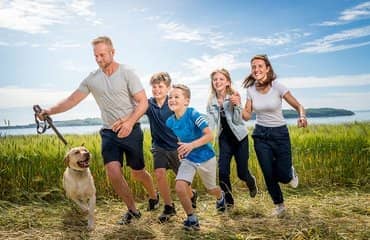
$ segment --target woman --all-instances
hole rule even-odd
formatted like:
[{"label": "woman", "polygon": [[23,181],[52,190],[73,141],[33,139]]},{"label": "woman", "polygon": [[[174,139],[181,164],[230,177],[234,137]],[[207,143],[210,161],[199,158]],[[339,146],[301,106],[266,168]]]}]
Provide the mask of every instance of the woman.
[{"label": "woman", "polygon": [[276,76],[267,55],[256,55],[251,60],[251,74],[244,80],[243,85],[247,90],[247,100],[242,114],[245,121],[251,118],[252,111],[256,113],[256,125],[252,135],[254,142],[254,147],[267,187],[269,193],[276,207],[273,212],[272,216],[280,216],[285,210],[283,195],[278,182],[284,183],[288,183],[295,188],[298,186],[298,178],[292,165],[291,147],[289,133],[282,112],[282,98],[299,113],[298,127],[307,127],[307,122],[303,106],[297,101],[285,86],[275,80]]},{"label": "woman", "polygon": [[246,183],[251,197],[255,197],[257,193],[257,187],[255,177],[251,175],[248,169],[249,150],[248,143],[248,131],[245,123],[242,118],[242,109],[239,95],[231,86],[231,80],[229,72],[225,69],[219,69],[211,72],[211,91],[207,107],[207,113],[211,127],[216,128],[218,138],[219,150],[219,157],[218,161],[219,171],[219,183],[222,189],[225,193],[225,197],[227,206],[232,207],[234,204],[234,199],[232,195],[232,188],[230,180],[230,168],[231,160],[233,156],[236,162],[237,174],[239,179]]}]

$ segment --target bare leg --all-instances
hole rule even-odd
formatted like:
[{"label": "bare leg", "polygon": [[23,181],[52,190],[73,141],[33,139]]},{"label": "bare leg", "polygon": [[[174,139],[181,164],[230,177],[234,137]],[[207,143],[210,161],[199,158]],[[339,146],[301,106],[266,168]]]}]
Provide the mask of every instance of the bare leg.
[{"label": "bare leg", "polygon": [[137,212],[137,211],[132,193],[121,171],[121,166],[119,162],[118,161],[114,161],[106,164],[105,167],[108,177],[117,195],[124,201],[127,206],[128,209]]},{"label": "bare leg", "polygon": [[131,169],[131,174],[134,179],[142,183],[144,187],[147,191],[151,199],[157,199],[157,194],[154,188],[153,180],[151,176],[145,169],[139,170],[135,170]]},{"label": "bare leg", "polygon": [[176,182],[176,192],[183,207],[187,215],[189,215],[193,213],[192,202],[191,204],[190,196],[188,193],[189,188],[189,184],[186,181],[178,180]]},{"label": "bare leg", "polygon": [[162,198],[166,206],[167,205],[172,206],[173,201],[172,200],[170,193],[170,189],[169,185],[167,181],[166,170],[165,168],[159,168],[155,170],[155,173],[158,185],[158,188]]}]

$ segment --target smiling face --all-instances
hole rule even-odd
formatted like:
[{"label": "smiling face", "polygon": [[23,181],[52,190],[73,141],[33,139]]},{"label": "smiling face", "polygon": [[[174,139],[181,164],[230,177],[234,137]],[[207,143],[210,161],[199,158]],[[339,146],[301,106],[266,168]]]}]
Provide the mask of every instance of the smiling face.
[{"label": "smiling face", "polygon": [[254,59],[251,64],[251,70],[253,78],[261,84],[265,84],[263,83],[267,80],[268,74],[269,70],[270,72],[270,67],[267,66],[264,60],[260,59]]},{"label": "smiling face", "polygon": [[212,77],[212,87],[214,91],[218,94],[226,93],[226,90],[229,86],[230,88],[231,83],[229,79],[227,79],[225,75],[219,72],[216,72]]},{"label": "smiling face", "polygon": [[114,51],[114,49],[106,44],[102,42],[103,43],[98,43],[94,45],[94,53],[95,59],[100,68],[104,70],[105,69],[113,63]]},{"label": "smiling face", "polygon": [[161,82],[155,83],[152,84],[152,94],[154,98],[155,98],[157,102],[161,102],[164,101],[168,93],[170,88],[162,81]]},{"label": "smiling face", "polygon": [[185,113],[186,108],[189,104],[190,99],[188,98],[190,97],[186,96],[185,91],[182,89],[174,87],[170,92],[169,95],[169,99],[168,101],[169,107],[176,115],[177,116],[181,116],[184,111]]},{"label": "smiling face", "polygon": [[81,171],[89,167],[89,163],[91,156],[90,152],[84,147],[76,147],[69,150],[64,159],[67,166],[75,170],[77,170]]}]

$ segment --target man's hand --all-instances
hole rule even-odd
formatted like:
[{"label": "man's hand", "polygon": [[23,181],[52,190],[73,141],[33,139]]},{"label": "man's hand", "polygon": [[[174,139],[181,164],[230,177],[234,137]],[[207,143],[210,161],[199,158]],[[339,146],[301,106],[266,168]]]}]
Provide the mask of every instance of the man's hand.
[{"label": "man's hand", "polygon": [[123,117],[125,118],[121,118],[115,122],[112,126],[112,131],[116,132],[118,137],[120,138],[124,138],[128,136],[131,132],[134,125],[135,124],[130,121],[129,122],[129,117]]}]

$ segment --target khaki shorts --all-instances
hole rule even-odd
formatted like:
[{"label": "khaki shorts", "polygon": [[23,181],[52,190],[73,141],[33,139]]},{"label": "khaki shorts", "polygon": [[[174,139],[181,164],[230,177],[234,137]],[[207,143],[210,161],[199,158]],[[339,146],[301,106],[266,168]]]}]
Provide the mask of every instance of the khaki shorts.
[{"label": "khaki shorts", "polygon": [[191,184],[193,180],[196,173],[197,171],[203,183],[207,190],[211,190],[217,187],[216,180],[216,168],[217,166],[216,157],[214,157],[202,163],[195,163],[186,159],[182,159],[180,162],[180,166],[176,177],[176,180],[182,180],[187,182]]}]

